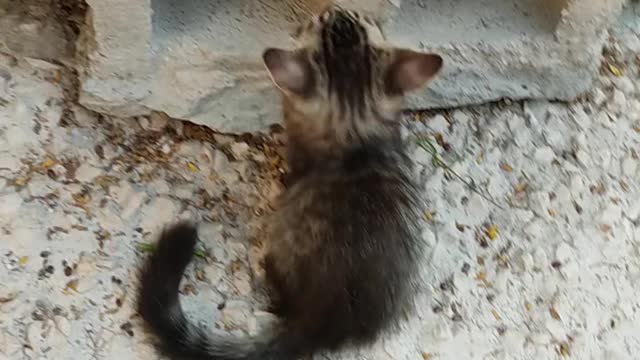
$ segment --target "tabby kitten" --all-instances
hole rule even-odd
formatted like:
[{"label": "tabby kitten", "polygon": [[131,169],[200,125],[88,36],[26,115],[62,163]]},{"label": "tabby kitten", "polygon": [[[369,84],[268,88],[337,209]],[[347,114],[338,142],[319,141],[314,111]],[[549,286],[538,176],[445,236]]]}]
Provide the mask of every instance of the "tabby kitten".
[{"label": "tabby kitten", "polygon": [[278,327],[254,337],[239,338],[208,333],[189,322],[181,308],[178,292],[180,281],[198,239],[195,225],[182,222],[165,232],[143,270],[138,311],[160,340],[165,353],[174,359],[255,360],[291,360],[323,350],[335,350],[347,345],[359,345],[374,341],[382,331],[397,323],[410,307],[416,288],[419,264],[423,259],[423,244],[419,236],[422,207],[419,190],[413,178],[412,163],[400,135],[399,120],[404,93],[422,88],[440,69],[443,60],[437,55],[384,47],[381,43],[382,36],[373,23],[354,12],[332,7],[315,17],[299,34],[302,45],[295,50],[267,49],[262,58],[274,83],[283,93],[284,120],[288,137],[288,160],[291,168],[290,187],[280,196],[278,209],[269,222],[264,262],[266,278],[273,291],[273,311],[282,318]]}]

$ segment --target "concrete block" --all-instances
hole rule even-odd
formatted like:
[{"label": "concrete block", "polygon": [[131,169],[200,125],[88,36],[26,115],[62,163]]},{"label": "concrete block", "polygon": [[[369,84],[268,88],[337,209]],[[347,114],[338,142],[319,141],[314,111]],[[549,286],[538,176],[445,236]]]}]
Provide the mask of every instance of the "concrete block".
[{"label": "concrete block", "polygon": [[[259,57],[265,46],[291,46],[290,33],[300,21],[327,5],[328,0],[88,0],[90,10],[84,36],[84,62],[80,102],[91,109],[119,115],[139,115],[154,110],[163,111],[172,117],[185,119],[226,132],[258,131],[280,120],[279,97],[271,85]],[[436,108],[475,104],[505,98],[539,98],[569,100],[588,89],[598,66],[606,27],[619,15],[625,0],[335,0],[343,5],[365,11],[381,19],[382,30],[392,44],[437,52],[445,56],[445,66],[441,75],[430,88],[410,98],[410,106],[416,108]]]}]

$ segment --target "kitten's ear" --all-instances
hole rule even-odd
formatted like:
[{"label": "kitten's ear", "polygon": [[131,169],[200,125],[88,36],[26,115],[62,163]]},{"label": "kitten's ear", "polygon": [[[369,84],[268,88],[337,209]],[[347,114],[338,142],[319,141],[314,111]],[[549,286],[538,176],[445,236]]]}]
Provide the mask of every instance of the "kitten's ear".
[{"label": "kitten's ear", "polygon": [[264,63],[269,73],[274,84],[284,92],[288,94],[292,93],[298,95],[305,95],[310,87],[312,78],[310,66],[305,58],[298,52],[274,48],[268,48],[262,55]]},{"label": "kitten's ear", "polygon": [[421,88],[439,72],[442,67],[443,59],[439,55],[423,53],[405,49],[395,49],[393,54],[392,61],[387,71],[387,89],[392,93],[404,93],[414,91]]}]

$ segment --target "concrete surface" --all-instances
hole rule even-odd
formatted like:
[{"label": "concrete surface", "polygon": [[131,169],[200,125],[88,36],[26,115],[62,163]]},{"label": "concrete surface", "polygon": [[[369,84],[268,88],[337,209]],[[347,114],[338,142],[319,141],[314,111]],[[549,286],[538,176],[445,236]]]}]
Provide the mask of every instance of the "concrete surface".
[{"label": "concrete surface", "polygon": [[[567,104],[542,101],[505,103],[409,115],[405,123],[408,136],[429,139],[451,171],[434,166],[433,156],[418,146],[412,153],[428,202],[422,236],[431,249],[424,263],[424,295],[418,302],[419,313],[405,327],[367,348],[317,356],[314,360],[631,360],[640,352],[640,62],[640,12],[626,14],[624,22],[607,36],[606,59],[592,89],[578,101]],[[254,333],[273,319],[264,309],[258,282],[252,281],[261,242],[260,227],[280,189],[282,136],[276,133],[238,139],[161,116],[126,118],[98,115],[68,102],[65,97],[68,72],[59,66],[33,59],[18,59],[2,55],[0,59],[0,359],[105,360],[160,359],[133,308],[139,266],[145,254],[138,245],[153,242],[162,226],[179,218],[202,219],[201,246],[206,255],[190,266],[184,280],[182,298],[191,316],[223,332]],[[474,191],[453,174],[474,185]]]},{"label": "concrete surface", "polygon": [[[259,56],[266,46],[286,46],[290,43],[289,34],[295,25],[327,4],[326,0],[295,1],[291,0],[187,0],[91,0],[85,42],[92,44],[86,53],[89,61],[81,63],[82,74],[81,103],[94,110],[124,116],[145,114],[152,110],[164,111],[172,117],[190,120],[224,132],[240,132],[262,130],[279,121],[277,93],[270,85]],[[429,89],[411,98],[410,108],[437,108],[481,103],[501,99],[539,98],[569,100],[587,90],[597,69],[605,29],[618,15],[624,0],[368,0],[340,0],[343,5],[376,13],[382,20],[382,28],[391,43],[442,53],[446,62],[443,74]]]}]

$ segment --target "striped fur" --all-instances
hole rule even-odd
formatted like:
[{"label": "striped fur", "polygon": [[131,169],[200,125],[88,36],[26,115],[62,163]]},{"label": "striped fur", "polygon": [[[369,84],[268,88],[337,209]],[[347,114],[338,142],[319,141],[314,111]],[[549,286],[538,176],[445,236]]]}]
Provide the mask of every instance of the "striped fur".
[{"label": "striped fur", "polygon": [[299,30],[300,46],[295,50],[267,49],[263,58],[275,85],[282,91],[284,116],[289,142],[290,185],[279,200],[278,209],[268,222],[264,265],[268,284],[273,291],[272,309],[281,319],[280,326],[255,337],[239,338],[209,334],[189,322],[180,307],[178,286],[198,238],[196,228],[186,223],[175,225],[162,235],[156,249],[143,268],[139,298],[139,313],[160,340],[161,348],[171,359],[251,360],[292,360],[324,350],[337,350],[347,345],[358,345],[375,341],[382,331],[393,326],[410,311],[417,280],[417,268],[422,260],[423,246],[419,236],[423,206],[418,188],[413,179],[412,164],[400,136],[398,119],[404,93],[418,89],[439,71],[442,61],[438,56],[384,47],[381,34],[372,22],[351,11],[330,7]]}]

